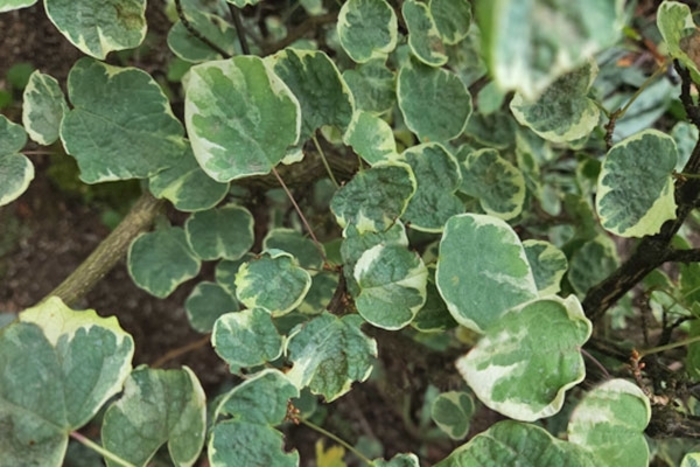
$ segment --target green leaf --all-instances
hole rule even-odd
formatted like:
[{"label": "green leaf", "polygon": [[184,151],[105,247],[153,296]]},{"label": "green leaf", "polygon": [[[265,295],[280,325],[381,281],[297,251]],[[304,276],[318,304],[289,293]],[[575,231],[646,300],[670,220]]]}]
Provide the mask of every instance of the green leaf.
[{"label": "green leaf", "polygon": [[357,229],[359,233],[370,231],[379,232],[387,229],[404,213],[410,199],[416,191],[416,179],[410,167],[406,164],[391,161],[378,163],[371,168],[357,173],[352,180],[338,190],[331,200],[330,208],[334,214],[339,225],[344,228],[352,223]]},{"label": "green leaf", "polygon": [[424,304],[426,299],[427,269],[417,254],[400,245],[378,245],[364,252],[355,265],[354,276],[360,291],[355,302],[358,311],[363,318],[375,326],[390,330],[397,330],[409,324]]},{"label": "green leaf", "polygon": [[263,249],[266,250],[276,249],[285,251],[295,257],[301,267],[307,269],[322,269],[323,263],[323,258],[317,246],[312,239],[303,235],[299,232],[295,230],[286,228],[276,228],[269,231],[263,241]]},{"label": "green leaf", "polygon": [[[231,56],[236,52],[237,35],[235,29],[226,21],[219,16],[199,11],[194,8],[184,8],[185,15],[192,27]],[[200,39],[191,34],[181,21],[177,21],[168,32],[167,41],[169,47],[176,56],[189,62],[197,63],[224,58]]]},{"label": "green leaf", "polygon": [[383,459],[374,459],[371,464],[376,467],[420,467],[420,461],[418,457],[414,454],[399,453],[394,456],[391,460],[387,461]]},{"label": "green leaf", "polygon": [[447,70],[439,68],[433,68],[416,62],[412,62],[400,68],[398,77],[397,94],[398,104],[406,124],[411,131],[416,134],[421,142],[445,142],[459,136],[465,128],[472,111],[472,101],[468,90],[462,81],[453,73]]},{"label": "green leaf", "polygon": [[516,94],[510,104],[510,108],[519,123],[530,128],[542,138],[557,143],[573,141],[587,136],[597,125],[600,118],[600,110],[595,101],[587,96],[588,91],[593,83],[598,71],[597,65],[592,61],[580,68],[558,78],[552,85],[548,87],[536,101],[528,101],[520,94]]},{"label": "green leaf", "polygon": [[68,77],[68,90],[73,109],[64,116],[59,133],[67,152],[76,158],[81,172],[80,179],[86,183],[96,183],[106,181],[148,177],[170,166],[177,164],[185,146],[182,125],[171,112],[167,98],[158,84],[144,71],[134,68],[118,68],[84,57],[73,66]]},{"label": "green leaf", "polygon": [[631,467],[646,467],[650,459],[649,447],[645,439],[644,431],[651,418],[651,408],[649,400],[640,388],[632,383],[622,379],[613,379],[605,382],[588,393],[573,412],[567,429],[569,441],[588,449],[597,456],[600,465],[623,465]]},{"label": "green leaf", "polygon": [[700,134],[700,132],[697,127],[686,121],[679,121],[673,127],[670,134],[676,143],[678,154],[678,159],[675,167],[675,171],[682,172],[692,153],[693,149],[697,142]]},{"label": "green leaf", "polygon": [[72,311],[58,297],[51,297],[37,306],[20,313],[19,320],[0,330],[0,407],[0,447],[3,465],[22,465],[61,466],[70,432],[85,425],[108,399],[119,392],[130,371],[134,348],[132,337],[121,329],[115,317],[101,318],[92,310]]},{"label": "green leaf", "polygon": [[460,191],[470,196],[478,198],[481,208],[488,214],[507,220],[515,218],[522,212],[526,191],[525,179],[521,171],[507,160],[500,156],[499,151],[488,148],[470,152],[462,164],[462,182]]},{"label": "green leaf", "polygon": [[145,37],[147,28],[145,15],[146,5],[146,0],[105,0],[101,2],[95,2],[91,0],[45,0],[45,6],[47,14],[50,20],[69,41],[84,53],[98,59],[104,59],[110,51],[129,49],[139,46]]},{"label": "green leaf", "polygon": [[338,18],[337,31],[341,46],[352,60],[359,63],[364,63],[373,58],[384,57],[395,49],[397,41],[397,19],[393,9],[385,0],[349,0],[342,5]]},{"label": "green leaf", "polygon": [[[669,54],[674,58],[676,58],[697,75],[700,75],[699,65],[696,61],[697,56],[694,50],[696,46],[698,33],[697,28],[693,20],[693,16],[689,6],[679,2],[673,1],[665,1],[658,8],[656,20],[657,26],[663,38],[667,45]],[[688,54],[691,53],[692,57]]]},{"label": "green leaf", "polygon": [[277,331],[269,311],[261,308],[252,308],[237,312],[227,313],[221,316],[214,325],[212,336],[212,344],[216,352],[229,366],[230,371],[235,374],[239,374],[241,368],[251,367],[272,361],[278,358],[282,352],[282,338]]},{"label": "green leaf", "polygon": [[217,263],[215,273],[216,282],[224,288],[230,295],[236,297],[235,277],[241,265],[255,257],[252,253],[247,253],[243,258],[235,261],[222,260]]},{"label": "green leaf", "polygon": [[608,237],[600,235],[591,240],[586,242],[581,247],[571,258],[568,275],[568,279],[573,288],[578,294],[582,296],[593,286],[597,284],[604,279],[615,270],[619,263],[614,242]]},{"label": "green leaf", "polygon": [[[204,442],[206,427],[206,400],[204,392],[196,376],[189,368],[185,367],[181,370],[157,370],[141,366],[132,372],[125,384],[124,391],[120,399],[109,407],[104,416],[101,435],[105,448],[135,465],[145,466],[163,444],[167,442],[170,456],[175,465],[186,466],[193,465],[199,456]],[[107,460],[108,467],[117,467],[123,464]]]},{"label": "green leaf", "polygon": [[431,407],[431,417],[441,430],[448,434],[449,437],[456,440],[463,439],[468,434],[471,419],[475,411],[475,405],[470,395],[466,392],[454,391],[442,393],[433,401]]},{"label": "green leaf", "polygon": [[411,198],[402,219],[414,229],[422,231],[438,233],[442,231],[447,220],[454,215],[463,213],[465,209],[463,202],[457,197],[455,193],[462,183],[458,161],[445,147],[437,143],[429,143],[410,147],[402,153],[402,157],[410,166],[417,180],[417,186],[415,195]]},{"label": "green leaf", "polygon": [[232,4],[238,7],[239,8],[243,8],[248,5],[254,5],[258,4],[260,0],[226,0],[227,2]]},{"label": "green leaf", "polygon": [[430,11],[442,41],[446,44],[455,44],[466,38],[468,34],[472,17],[471,6],[468,0],[430,0],[429,5]]},{"label": "green leaf", "polygon": [[298,266],[297,260],[290,254],[280,250],[272,250],[264,253],[259,257],[242,264],[236,275],[235,280],[236,293],[238,300],[250,308],[260,307],[266,309],[273,316],[281,316],[291,311],[300,304],[311,286],[311,278],[308,272]]},{"label": "green leaf", "polygon": [[674,187],[672,174],[677,160],[677,151],[675,141],[669,136],[654,129],[649,129],[628,138],[612,147],[604,160],[598,182],[596,202],[596,210],[605,229],[617,235],[625,237],[640,237],[658,233],[665,221],[676,218],[676,205],[674,197]]},{"label": "green leaf", "polygon": [[376,115],[384,114],[390,111],[396,100],[396,91],[395,74],[387,68],[385,64],[386,58],[377,58],[358,65],[353,69],[343,70],[342,77],[351,90],[354,97],[356,109],[366,111]]},{"label": "green leaf", "polygon": [[371,165],[375,164],[382,161],[387,161],[398,158],[397,148],[392,129],[388,123],[382,119],[369,112],[360,110],[355,113],[349,127],[343,137],[343,141],[348,145],[352,146],[355,152]]},{"label": "green leaf", "polygon": [[184,306],[189,321],[192,328],[199,332],[204,333],[211,332],[216,321],[219,317],[225,313],[239,311],[239,305],[235,298],[219,284],[206,281],[197,284],[186,300]]},{"label": "green leaf", "polygon": [[485,335],[468,354],[457,361],[457,368],[479,399],[487,406],[510,418],[525,421],[532,421],[555,415],[562,407],[566,390],[581,382],[585,376],[585,367],[580,348],[591,335],[592,325],[585,316],[579,300],[573,295],[565,299],[555,296],[536,300],[516,307],[486,329]]},{"label": "green leaf", "polygon": [[419,311],[410,325],[421,332],[441,332],[456,327],[458,324],[451,315],[445,303],[440,295],[434,280],[434,273],[430,271],[426,289],[426,300],[424,305]]},{"label": "green leaf", "polygon": [[4,116],[0,114],[0,206],[6,205],[16,199],[28,188],[29,184],[34,177],[34,167],[30,160],[22,154],[17,153],[25,146],[27,136],[23,128],[19,125],[13,123]]},{"label": "green leaf", "polygon": [[481,32],[477,23],[472,23],[469,33],[466,38],[455,45],[446,47],[446,51],[449,59],[450,68],[458,75],[467,86],[470,86],[485,75],[488,71],[481,52]]},{"label": "green leaf", "polygon": [[187,242],[185,231],[177,226],[142,234],[133,241],[129,249],[127,257],[127,264],[129,273],[136,285],[157,297],[164,298],[169,295],[182,283],[198,274],[200,267],[200,262]]},{"label": "green leaf", "polygon": [[222,258],[230,260],[240,259],[254,244],[254,234],[253,230],[254,222],[253,216],[246,208],[230,204],[219,208],[193,213],[185,223],[185,230],[187,237],[187,241],[196,255],[203,260],[214,260]]},{"label": "green leaf", "polygon": [[553,295],[560,291],[560,284],[562,279],[568,268],[568,263],[564,253],[549,242],[538,240],[526,240],[522,242],[528,262],[532,270],[537,288],[540,296]]},{"label": "green leaf", "polygon": [[498,321],[507,310],[538,297],[534,278],[526,257],[524,249],[517,235],[510,226],[500,219],[486,215],[464,214],[453,217],[447,222],[440,245],[440,255],[437,263],[436,284],[452,315],[458,323],[478,332],[482,332]]},{"label": "green leaf", "polygon": [[149,178],[148,188],[156,198],[164,198],[172,202],[177,210],[187,212],[207,210],[213,208],[225,197],[229,190],[229,183],[220,183],[214,180],[203,171],[194,157],[191,146],[187,144],[184,155],[173,165]]},{"label": "green leaf", "polygon": [[321,313],[330,303],[338,286],[339,280],[338,273],[332,272],[321,271],[312,276],[312,284],[308,292],[303,301],[297,309],[301,313],[312,315]]},{"label": "green leaf", "polygon": [[479,147],[483,146],[490,149],[497,149],[502,150],[510,148],[515,145],[515,139],[518,126],[517,122],[510,112],[500,109],[489,114],[485,114],[481,112],[476,112],[472,115],[464,132],[466,136],[478,143]]},{"label": "green leaf", "polygon": [[428,6],[415,0],[405,0],[402,5],[402,15],[405,21],[408,32],[408,44],[415,57],[426,65],[437,67],[444,65],[448,59],[444,52],[444,47],[440,35]]},{"label": "green leaf", "polygon": [[534,425],[521,423],[513,421],[501,421],[492,426],[488,430],[477,435],[469,442],[461,446],[451,453],[449,457],[436,464],[435,467],[468,467],[521,465],[526,466],[549,467],[593,467],[597,465],[593,456],[586,450],[574,444],[554,438],[544,429]]},{"label": "green leaf", "polygon": [[230,60],[212,61],[191,67],[189,80],[185,87],[185,121],[195,156],[205,172],[220,183],[253,175],[267,174],[284,158],[288,146],[296,144],[300,135],[301,112],[299,103],[284,82],[272,72],[261,58],[252,56],[239,56]]},{"label": "green leaf", "polygon": [[37,70],[30,75],[28,83],[24,90],[23,97],[23,107],[22,122],[31,139],[42,145],[48,146],[58,140],[60,124],[64,114],[68,109],[63,93],[56,79]]},{"label": "green leaf", "polygon": [[693,452],[685,454],[681,462],[680,467],[696,467],[700,466],[700,452]]},{"label": "green leaf", "polygon": [[34,5],[38,0],[0,0],[0,13],[28,7]]},{"label": "green leaf", "polygon": [[353,381],[365,381],[371,373],[374,359],[377,355],[376,341],[364,335],[360,329],[363,319],[357,315],[347,315],[340,318],[325,312],[312,320],[296,328],[289,335],[285,345],[285,352],[294,365],[286,375],[297,388],[309,387],[312,393],[323,395],[327,402],[331,402],[349,391]]},{"label": "green leaf", "polygon": [[516,90],[529,100],[534,100],[557,78],[581,65],[599,51],[615,44],[622,33],[624,0],[596,0],[589,2],[551,2],[544,0],[534,0],[524,3],[519,0],[477,0],[475,4],[476,17],[482,34],[483,53],[489,68],[497,84],[504,90]]}]

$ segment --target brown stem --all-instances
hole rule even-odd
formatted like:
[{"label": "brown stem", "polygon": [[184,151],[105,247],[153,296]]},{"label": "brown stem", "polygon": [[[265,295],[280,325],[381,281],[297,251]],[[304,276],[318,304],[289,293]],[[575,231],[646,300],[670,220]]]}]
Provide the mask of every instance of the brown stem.
[{"label": "brown stem", "polygon": [[177,348],[169,351],[151,364],[151,368],[159,368],[169,361],[187,353],[198,349],[204,346],[210,342],[211,338],[211,334],[206,334],[205,336],[198,340]]},{"label": "brown stem", "polygon": [[324,24],[336,22],[338,16],[338,12],[334,12],[323,15],[309,17],[306,21],[290,31],[283,39],[264,48],[264,55],[272,54],[290,45],[297,40],[302,38],[311,31]]}]

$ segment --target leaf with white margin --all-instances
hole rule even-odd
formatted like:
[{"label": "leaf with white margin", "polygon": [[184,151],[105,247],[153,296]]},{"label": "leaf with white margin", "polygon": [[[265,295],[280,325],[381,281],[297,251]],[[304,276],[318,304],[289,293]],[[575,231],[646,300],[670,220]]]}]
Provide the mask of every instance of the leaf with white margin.
[{"label": "leaf with white margin", "polygon": [[496,82],[502,90],[516,90],[529,100],[534,100],[553,82],[560,76],[578,67],[598,52],[611,46],[617,42],[622,33],[624,0],[597,0],[590,2],[551,2],[544,0],[535,0],[524,3],[519,0],[476,0],[475,5],[476,18],[481,30],[483,55]]},{"label": "leaf with white margin", "polygon": [[224,288],[231,296],[236,297],[235,276],[240,268],[241,265],[254,258],[253,254],[249,252],[241,259],[234,261],[222,260],[217,263],[215,270],[215,276],[216,282]]},{"label": "leaf with white margin", "polygon": [[0,13],[28,7],[34,5],[38,0],[0,0]]},{"label": "leaf with white margin", "polygon": [[356,112],[346,132],[343,137],[345,144],[352,146],[354,151],[368,163],[372,165],[382,161],[386,161],[398,158],[396,143],[392,129],[388,123],[382,119],[368,112],[360,110]]},{"label": "leaf with white margin", "polygon": [[694,148],[698,140],[700,133],[697,127],[685,121],[678,121],[673,127],[670,134],[676,143],[678,153],[678,157],[675,169],[677,172],[682,172],[691,155]]},{"label": "leaf with white margin", "polygon": [[648,129],[626,139],[612,147],[604,159],[598,181],[596,201],[596,209],[603,227],[610,232],[623,237],[641,237],[658,233],[665,221],[676,218],[676,207],[672,174],[677,160],[677,150],[675,142],[671,137],[657,130]]},{"label": "leaf with white margin", "polygon": [[596,460],[591,453],[575,444],[555,438],[544,429],[535,425],[516,422],[508,420],[499,422],[492,426],[452,452],[448,457],[435,465],[435,467],[464,467],[505,466],[568,467],[598,467]]},{"label": "leaf with white margin", "polygon": [[147,27],[145,14],[146,8],[146,0],[105,0],[98,2],[91,0],[45,0],[46,13],[51,21],[57,28],[73,45],[86,54],[98,59],[103,59],[112,51],[136,48],[145,39]]},{"label": "leaf with white margin", "polygon": [[[236,51],[237,35],[234,27],[218,15],[201,12],[194,8],[184,8],[184,14],[193,28],[224,51],[230,56],[234,55]],[[197,63],[225,58],[198,38],[192,35],[180,20],[173,25],[167,35],[167,43],[171,51],[178,57],[185,61]]]},{"label": "leaf with white margin", "polygon": [[402,159],[411,166],[417,181],[417,186],[415,194],[410,200],[402,219],[414,229],[421,231],[438,233],[443,230],[445,222],[452,216],[463,213],[465,209],[464,203],[454,194],[463,182],[458,161],[445,147],[437,143],[428,143],[410,147],[402,153]]},{"label": "leaf with white margin", "polygon": [[226,0],[227,2],[236,6],[239,8],[243,8],[248,5],[254,5],[258,4],[260,0]]},{"label": "leaf with white margin", "polygon": [[619,261],[615,244],[608,236],[600,235],[585,243],[572,255],[569,266],[568,277],[569,282],[578,295],[584,295],[593,286],[597,284],[604,279],[617,268]]},{"label": "leaf with white margin", "polygon": [[450,218],[446,224],[440,244],[440,251],[436,273],[436,284],[452,315],[458,323],[477,332],[482,332],[501,320],[502,315],[510,309],[538,297],[534,278],[523,247],[517,235],[510,226],[500,219],[488,215],[464,214]]},{"label": "leaf with white margin", "polygon": [[187,241],[185,231],[179,227],[170,227],[139,235],[130,245],[127,256],[128,271],[135,284],[140,288],[159,298],[164,298],[171,294],[180,284],[194,277],[199,273],[200,261],[195,255]]},{"label": "leaf with white margin", "polygon": [[360,327],[365,321],[358,315],[347,315],[340,318],[325,312],[310,321],[296,327],[289,335],[285,344],[285,353],[293,363],[293,367],[286,375],[297,388],[309,387],[313,394],[322,394],[329,403],[348,392],[353,381],[365,381],[371,373],[377,353],[376,341],[363,334]]},{"label": "leaf with white margin", "polygon": [[277,359],[282,354],[282,338],[279,334],[268,311],[261,308],[250,308],[238,312],[226,313],[219,318],[214,325],[211,341],[215,351],[229,366],[231,373],[239,374],[241,368],[245,368],[263,364]]},{"label": "leaf with white margin", "polygon": [[486,148],[469,153],[462,165],[462,184],[459,191],[479,199],[480,206],[487,213],[505,220],[509,220],[516,217],[522,212],[526,191],[525,179],[521,171],[506,159],[500,156],[499,152],[494,149]]},{"label": "leaf with white margin", "polygon": [[281,316],[291,311],[300,304],[311,286],[311,276],[307,271],[299,267],[297,260],[289,253],[279,250],[271,250],[241,265],[236,275],[235,280],[236,293],[238,300],[249,308],[260,307],[266,309],[273,316]]},{"label": "leaf with white margin", "polygon": [[272,427],[282,423],[286,415],[289,400],[299,396],[299,390],[277,369],[266,369],[253,375],[225,395],[215,410],[214,418],[218,419],[214,425],[208,444],[208,456],[211,467],[252,466],[296,467],[299,463],[299,452],[285,452],[283,434]]},{"label": "leaf with white margin", "polygon": [[462,439],[467,435],[472,417],[475,411],[475,406],[471,396],[467,392],[459,391],[448,391],[440,394],[431,404],[431,417],[441,430],[445,432],[451,438],[457,440]]},{"label": "leaf with white margin", "polygon": [[[187,367],[177,370],[167,370],[151,369],[143,365],[133,371],[126,381],[122,396],[106,410],[102,425],[101,438],[105,448],[135,465],[146,466],[162,445],[167,442],[169,455],[176,466],[192,466],[200,455],[204,442],[206,431],[206,397],[203,389],[195,374]],[[124,465],[106,458],[108,467],[120,467]]]},{"label": "leaf with white margin", "polygon": [[81,172],[80,179],[86,183],[95,183],[107,181],[149,177],[162,170],[178,163],[185,147],[182,125],[172,113],[168,100],[158,83],[144,71],[134,68],[117,68],[86,57],[76,62],[68,76],[68,93],[74,108],[65,115],[61,123],[60,136],[67,152],[75,157]]},{"label": "leaf with white margin", "polygon": [[651,406],[648,398],[637,385],[622,379],[611,379],[590,391],[573,411],[567,428],[568,440],[590,450],[598,458],[599,465],[606,466],[646,467],[649,463],[649,447],[645,439],[644,431],[651,418]]},{"label": "leaf with white margin", "polygon": [[540,296],[553,295],[560,291],[560,284],[563,277],[567,270],[568,266],[566,255],[559,249],[547,241],[529,239],[522,242],[528,262],[533,272],[533,274]]},{"label": "leaf with white margin", "polygon": [[323,257],[317,246],[312,239],[306,236],[302,235],[299,231],[286,228],[274,228],[269,231],[263,240],[263,249],[266,250],[276,249],[285,251],[293,255],[299,263],[300,266],[306,269],[314,269],[318,270],[322,269],[323,263]]},{"label": "leaf with white margin", "polygon": [[5,429],[0,430],[0,449],[3,466],[38,465],[49,467],[62,465],[70,432],[78,429],[90,421],[108,399],[118,393],[130,372],[134,346],[132,337],[120,327],[115,317],[104,318],[97,315],[94,310],[75,311],[68,308],[58,297],[51,297],[40,304],[21,313],[18,320],[0,330],[0,372],[3,376],[0,386],[0,423]]},{"label": "leaf with white margin", "polygon": [[185,301],[184,306],[191,327],[197,331],[203,333],[211,332],[216,321],[222,314],[239,311],[239,304],[231,294],[218,283],[204,281],[197,284]]},{"label": "leaf with white margin", "polygon": [[445,44],[455,44],[461,41],[467,37],[469,32],[472,15],[471,6],[468,0],[430,0],[429,5],[430,11],[438,31],[442,40]]},{"label": "leaf with white margin", "polygon": [[565,299],[555,296],[535,300],[514,308],[488,327],[484,336],[467,355],[457,360],[456,365],[458,370],[479,399],[488,407],[508,417],[523,421],[533,421],[556,414],[562,407],[566,390],[580,383],[585,378],[585,365],[579,348],[591,337],[592,324],[585,316],[578,298],[572,295]]},{"label": "leaf with white margin", "polygon": [[420,467],[420,461],[418,457],[414,454],[410,453],[398,453],[388,461],[381,459],[376,459],[372,460],[371,464],[375,467]]},{"label": "leaf with white margin", "polygon": [[203,171],[194,157],[191,146],[187,143],[185,153],[176,164],[161,171],[149,178],[148,188],[156,198],[164,198],[172,202],[177,210],[187,212],[201,211],[213,208],[225,197],[229,190],[229,183],[220,183],[214,180]]},{"label": "leaf with white margin", "polygon": [[68,109],[63,93],[56,79],[47,74],[43,74],[39,70],[35,70],[30,76],[23,93],[23,107],[22,122],[31,139],[40,144],[47,146],[54,143],[59,137],[60,124],[64,114]]},{"label": "leaf with white margin", "polygon": [[332,125],[337,127],[342,131],[346,130],[352,118],[354,109],[354,99],[352,93],[342,78],[335,64],[323,51],[299,50],[287,48],[267,58],[275,73],[286,84],[297,99],[301,107],[301,131],[298,143],[302,144],[312,136],[316,130],[325,125]]},{"label": "leaf with white margin", "polygon": [[342,5],[338,18],[337,29],[338,38],[342,47],[351,59],[358,63],[363,63],[377,57],[385,57],[396,48],[398,30],[396,14],[391,6],[384,0],[349,0]]},{"label": "leaf with white margin", "polygon": [[196,255],[203,260],[213,260],[220,259],[235,260],[240,259],[254,244],[254,234],[253,230],[254,220],[252,215],[246,208],[231,204],[222,207],[194,213],[187,220],[185,224],[185,231],[187,235],[187,241]]},{"label": "leaf with white margin", "polygon": [[685,454],[681,462],[680,467],[700,467],[700,452],[692,452]]},{"label": "leaf with white margin", "polygon": [[6,205],[16,199],[28,188],[29,184],[34,177],[34,166],[28,158],[19,152],[24,146],[27,139],[27,135],[22,127],[9,121],[4,115],[0,115],[0,206]]},{"label": "leaf with white margin", "polygon": [[400,245],[393,245],[378,245],[364,252],[355,265],[354,276],[360,291],[355,300],[356,307],[360,315],[374,326],[389,330],[397,330],[409,324],[426,301],[426,288],[428,272],[419,255]]},{"label": "leaf with white margin", "polygon": [[211,177],[221,183],[254,175],[268,174],[285,156],[288,146],[296,144],[300,135],[301,113],[299,102],[282,80],[273,73],[261,58],[253,56],[238,56],[229,60],[211,61],[192,67],[185,88],[185,122],[195,156],[203,170]]},{"label": "leaf with white margin", "polygon": [[[676,58],[697,75],[700,74],[699,63],[694,60],[687,52],[692,52],[693,48],[692,44],[697,40],[698,33],[691,10],[688,5],[674,1],[665,1],[658,8],[656,21],[657,26],[668,48],[668,52],[672,57]],[[693,53],[694,58],[698,56]]]},{"label": "leaf with white margin", "polygon": [[487,69],[481,53],[481,34],[480,29],[477,23],[472,23],[469,33],[466,38],[455,45],[447,45],[446,50],[450,67],[468,87],[473,84],[487,73]]},{"label": "leaf with white margin", "polygon": [[415,0],[405,0],[402,5],[402,15],[405,21],[408,32],[408,44],[411,50],[418,60],[427,65],[437,67],[444,65],[448,59],[444,52],[444,47],[440,35],[428,6]]},{"label": "leaf with white margin", "polygon": [[342,74],[344,80],[351,90],[354,97],[356,110],[363,110],[376,115],[380,115],[389,112],[396,101],[396,92],[395,73],[388,69],[385,63],[386,58],[377,58],[358,65],[353,69],[344,70]]},{"label": "leaf with white margin", "polygon": [[478,147],[485,147],[502,150],[510,148],[515,145],[516,133],[519,126],[512,113],[502,109],[499,109],[494,112],[487,114],[476,112],[470,118],[467,126],[464,131],[464,135],[468,137],[475,142],[478,143]]},{"label": "leaf with white margin", "polygon": [[416,134],[421,142],[444,142],[459,136],[465,129],[472,112],[472,100],[467,88],[457,75],[445,69],[430,67],[413,61],[399,69],[397,92],[398,104],[406,124],[411,131]]},{"label": "leaf with white margin", "polygon": [[335,193],[330,203],[330,207],[339,225],[344,228],[351,224],[355,226],[359,233],[370,231],[378,232],[388,229],[404,213],[410,199],[416,191],[416,179],[410,167],[404,163],[392,161],[376,163],[372,168],[358,173],[346,184]]},{"label": "leaf with white margin", "polygon": [[549,141],[560,143],[572,141],[585,137],[596,127],[600,118],[600,109],[594,100],[588,97],[588,92],[598,72],[598,66],[592,61],[580,68],[561,76],[544,91],[536,101],[528,101],[520,94],[516,94],[510,104],[510,108],[519,123],[530,128],[541,137]]},{"label": "leaf with white margin", "polygon": [[312,278],[312,284],[302,303],[298,306],[297,311],[304,314],[314,315],[322,312],[330,303],[339,283],[339,277],[336,272],[322,271],[318,271]]}]

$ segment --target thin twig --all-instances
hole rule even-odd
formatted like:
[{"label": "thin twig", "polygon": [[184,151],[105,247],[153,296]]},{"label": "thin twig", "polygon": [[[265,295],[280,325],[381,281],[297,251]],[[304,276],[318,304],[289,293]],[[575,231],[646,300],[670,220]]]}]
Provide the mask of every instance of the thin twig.
[{"label": "thin twig", "polygon": [[594,356],[585,350],[586,349],[581,348],[580,350],[582,354],[583,355],[591,361],[597,368],[601,370],[606,379],[610,379],[612,378],[608,371],[607,370]]},{"label": "thin twig", "polygon": [[185,345],[169,351],[155,361],[151,364],[151,368],[159,368],[169,361],[174,359],[180,356],[190,352],[198,349],[209,343],[211,338],[210,332],[200,339]]},{"label": "thin twig", "polygon": [[324,166],[328,174],[336,189],[340,187],[329,165],[324,152],[320,145],[316,134],[313,134],[311,138],[320,156]]},{"label": "thin twig", "polygon": [[175,0],[175,4],[177,13],[180,20],[182,24],[188,31],[191,35],[199,40],[213,50],[218,53],[225,58],[230,58],[231,54],[224,50],[216,44],[202,34],[201,32],[194,28],[194,27],[186,17],[180,0]]},{"label": "thin twig", "polygon": [[103,456],[103,457],[121,465],[124,467],[135,467],[133,464],[125,460],[113,453],[76,431],[70,432],[70,437]]},{"label": "thin twig", "polygon": [[303,418],[298,418],[299,422],[305,425],[315,431],[329,438],[342,446],[346,449],[351,452],[361,460],[368,465],[373,465],[372,461],[365,456],[355,448],[351,445],[345,441],[334,434],[315,424]]},{"label": "thin twig", "polygon": [[241,20],[240,13],[239,9],[235,6],[229,2],[229,7],[241,48],[243,55],[249,55],[250,51],[245,31]]}]

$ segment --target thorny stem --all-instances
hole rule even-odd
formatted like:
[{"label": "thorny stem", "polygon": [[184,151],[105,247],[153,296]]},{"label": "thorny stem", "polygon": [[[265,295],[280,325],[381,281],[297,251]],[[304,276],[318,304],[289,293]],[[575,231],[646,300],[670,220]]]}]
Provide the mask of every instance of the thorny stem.
[{"label": "thorny stem", "polygon": [[316,134],[312,135],[312,140],[320,156],[324,166],[331,180],[336,188],[336,189],[340,187],[334,175],[326,158],[325,154],[322,149],[317,138]]},{"label": "thorny stem", "polygon": [[77,432],[75,431],[70,433],[70,436],[82,444],[95,451],[104,457],[125,467],[135,467],[135,465],[125,460],[94,442],[88,438]]},{"label": "thorny stem", "polygon": [[177,13],[180,20],[183,26],[187,29],[190,34],[221,55],[225,58],[230,58],[231,55],[216,44],[206,37],[192,25],[186,17],[182,5],[181,0],[175,0],[175,4]]},{"label": "thorny stem", "polygon": [[356,455],[360,459],[368,465],[372,466],[374,463],[360,452],[348,443],[334,434],[315,424],[303,418],[298,418],[299,422],[329,438],[341,445],[349,451]]}]

